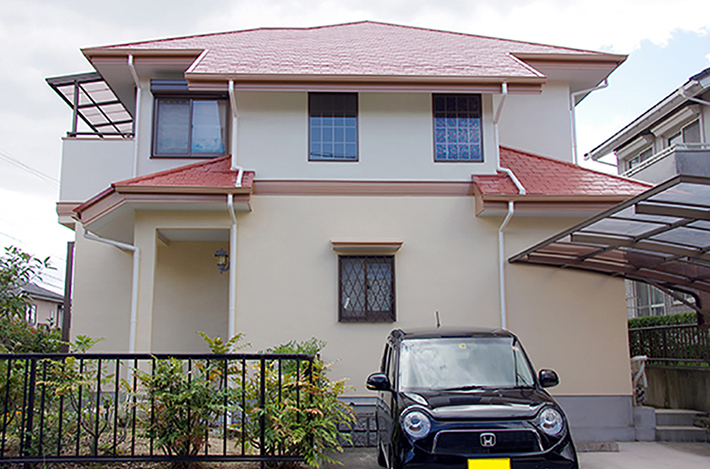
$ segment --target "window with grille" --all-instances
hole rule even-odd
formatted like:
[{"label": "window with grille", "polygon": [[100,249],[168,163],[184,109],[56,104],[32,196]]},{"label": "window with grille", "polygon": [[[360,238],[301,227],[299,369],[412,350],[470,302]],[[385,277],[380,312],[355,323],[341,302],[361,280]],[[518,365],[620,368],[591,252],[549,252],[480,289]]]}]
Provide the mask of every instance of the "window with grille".
[{"label": "window with grille", "polygon": [[339,318],[340,322],[395,322],[394,271],[394,256],[349,256],[341,255],[339,259]]},{"label": "window with grille", "polygon": [[483,162],[482,139],[481,104],[481,96],[477,94],[471,95],[462,94],[457,95],[433,94],[434,135],[435,145],[435,161],[439,162],[452,161],[464,161]]},{"label": "window with grille", "polygon": [[309,161],[358,161],[357,138],[358,93],[309,93]]}]

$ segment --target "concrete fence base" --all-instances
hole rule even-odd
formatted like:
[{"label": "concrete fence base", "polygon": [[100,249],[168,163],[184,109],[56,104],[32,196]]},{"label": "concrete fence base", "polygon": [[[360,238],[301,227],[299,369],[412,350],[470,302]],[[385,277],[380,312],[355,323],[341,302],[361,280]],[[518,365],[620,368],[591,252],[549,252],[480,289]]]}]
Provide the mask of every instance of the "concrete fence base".
[{"label": "concrete fence base", "polygon": [[676,409],[688,409],[706,412],[710,412],[710,368],[701,367],[697,368],[684,368],[668,366],[646,365],[648,384],[646,405],[659,408]]}]

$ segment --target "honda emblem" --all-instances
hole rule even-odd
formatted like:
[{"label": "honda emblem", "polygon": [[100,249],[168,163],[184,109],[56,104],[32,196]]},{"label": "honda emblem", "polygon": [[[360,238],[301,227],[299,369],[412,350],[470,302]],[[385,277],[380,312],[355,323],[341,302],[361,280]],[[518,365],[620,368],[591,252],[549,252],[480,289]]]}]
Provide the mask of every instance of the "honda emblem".
[{"label": "honda emblem", "polygon": [[484,433],[480,435],[480,443],[482,447],[487,448],[491,448],[495,446],[496,444],[496,438],[495,434],[491,433]]}]

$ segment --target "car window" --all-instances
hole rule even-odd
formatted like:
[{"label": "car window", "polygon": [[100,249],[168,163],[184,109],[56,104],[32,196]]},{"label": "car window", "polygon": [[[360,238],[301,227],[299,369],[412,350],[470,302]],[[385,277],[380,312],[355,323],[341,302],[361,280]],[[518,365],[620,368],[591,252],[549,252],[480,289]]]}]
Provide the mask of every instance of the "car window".
[{"label": "car window", "polygon": [[534,386],[533,372],[518,342],[506,337],[465,337],[458,338],[407,339],[403,341],[400,350],[400,385],[402,390],[413,389],[428,389],[432,390],[481,388],[508,388],[522,386]]}]

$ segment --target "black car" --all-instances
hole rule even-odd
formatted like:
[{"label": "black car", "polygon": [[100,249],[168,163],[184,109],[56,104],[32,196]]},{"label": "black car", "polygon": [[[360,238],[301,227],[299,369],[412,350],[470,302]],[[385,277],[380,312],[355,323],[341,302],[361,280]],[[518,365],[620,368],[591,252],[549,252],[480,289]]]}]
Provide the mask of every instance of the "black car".
[{"label": "black car", "polygon": [[561,408],[543,388],[557,385],[560,381],[553,370],[543,370],[536,376],[529,360],[516,336],[504,330],[486,331],[410,333],[395,329],[388,337],[379,373],[368,376],[367,389],[379,391],[377,410],[378,461],[381,466],[396,469],[407,467],[483,469],[562,468],[578,468],[577,456],[570,434],[567,420]]}]

